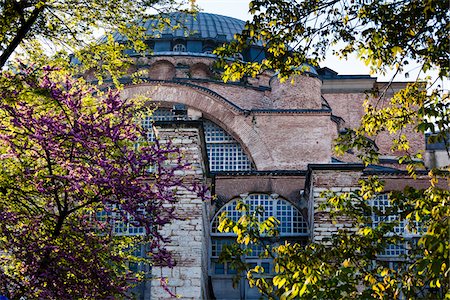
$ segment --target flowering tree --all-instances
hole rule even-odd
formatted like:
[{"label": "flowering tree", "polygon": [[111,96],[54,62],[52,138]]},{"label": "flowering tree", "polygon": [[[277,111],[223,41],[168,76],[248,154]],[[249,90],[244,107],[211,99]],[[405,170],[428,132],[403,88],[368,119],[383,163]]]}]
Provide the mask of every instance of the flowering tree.
[{"label": "flowering tree", "polygon": [[[146,141],[143,137],[148,136],[138,120],[144,109],[129,100],[122,100],[116,91],[101,92],[87,87],[85,83],[53,68],[36,69],[23,67],[17,73],[3,72],[1,81],[0,110],[0,294],[12,299],[26,298],[65,299],[100,299],[125,297],[127,289],[141,277],[127,269],[127,262],[135,258],[130,254],[138,244],[146,244],[152,264],[170,266],[174,263],[169,252],[162,246],[166,239],[158,233],[158,228],[174,220],[175,190],[184,186],[182,180],[173,173],[186,167],[177,149]],[[135,236],[117,235],[116,222],[140,229],[143,234]]]}]

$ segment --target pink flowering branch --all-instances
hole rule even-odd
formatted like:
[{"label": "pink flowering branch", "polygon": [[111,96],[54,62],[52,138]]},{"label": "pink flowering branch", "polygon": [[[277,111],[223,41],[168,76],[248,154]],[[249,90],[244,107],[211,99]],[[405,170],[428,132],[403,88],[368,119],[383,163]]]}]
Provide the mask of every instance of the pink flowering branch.
[{"label": "pink flowering branch", "polygon": [[[175,194],[176,189],[183,188],[196,191],[202,196],[206,193],[200,185],[186,186],[176,172],[187,167],[181,158],[179,150],[173,147],[145,141],[146,131],[134,118],[138,109],[131,101],[121,99],[117,90],[92,98],[93,89],[68,76],[61,78],[57,70],[47,68],[40,70],[25,68],[14,74],[4,72],[0,97],[0,200],[0,267],[0,293],[12,299],[28,297],[63,299],[77,298],[102,299],[125,297],[130,284],[136,277],[123,267],[129,257],[121,250],[131,249],[136,240],[147,245],[153,264],[172,267],[175,263],[170,253],[164,246],[168,239],[157,230],[176,219],[174,205],[177,201]],[[122,222],[131,226],[144,228],[144,234],[134,239],[114,236],[114,222]],[[109,216],[103,219],[97,216],[103,213]]]}]

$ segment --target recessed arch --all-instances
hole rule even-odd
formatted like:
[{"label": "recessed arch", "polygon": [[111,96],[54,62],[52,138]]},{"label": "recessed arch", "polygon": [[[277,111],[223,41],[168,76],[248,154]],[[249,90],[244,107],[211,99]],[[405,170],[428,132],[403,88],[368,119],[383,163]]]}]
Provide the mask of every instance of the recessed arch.
[{"label": "recessed arch", "polygon": [[259,133],[252,125],[251,118],[246,117],[243,110],[236,106],[226,99],[215,94],[202,87],[197,87],[192,84],[188,85],[184,85],[170,82],[152,82],[125,86],[120,95],[125,98],[142,97],[146,97],[156,102],[165,103],[180,103],[201,112],[205,118],[210,120],[221,127],[240,143],[253,162],[258,171],[260,166],[273,165],[273,159],[268,147]]},{"label": "recessed arch", "polygon": [[211,78],[211,73],[209,68],[206,64],[202,63],[194,63],[190,68],[190,75],[192,78],[205,79]]},{"label": "recessed arch", "polygon": [[[224,211],[231,220],[236,221],[245,213],[251,213],[255,211],[257,206],[262,206],[264,210],[258,221],[262,221],[272,216],[276,217],[281,222],[278,227],[279,233],[277,242],[271,239],[270,244],[273,245],[286,241],[293,240],[300,243],[305,242],[309,234],[309,227],[306,220],[295,205],[276,194],[258,193],[253,193],[241,195],[232,199],[220,208],[214,216],[210,224],[210,258],[209,273],[213,280],[213,284],[220,285],[227,285],[231,287],[231,281],[236,272],[233,265],[219,260],[220,255],[223,250],[230,245],[236,244],[236,235],[232,233],[222,233],[217,230],[218,224],[218,218]],[[238,246],[248,250],[241,258],[253,266],[261,266],[265,274],[270,274],[274,272],[274,265],[272,257],[265,254],[266,250],[263,243],[252,243],[246,244],[242,244]],[[238,200],[246,203],[249,207],[249,212],[243,212],[236,210],[236,205]]]},{"label": "recessed arch", "polygon": [[[209,168],[211,172],[230,171],[250,171],[252,168],[252,163],[249,157],[242,147],[240,143],[237,141],[221,127],[209,120],[203,118],[203,126],[204,138],[206,145],[206,149],[209,162]],[[145,117],[142,122],[143,126],[147,128],[151,128],[154,121],[172,121],[188,117],[186,113],[174,115],[172,108],[167,106],[167,103],[162,103],[162,105],[156,105],[151,116]],[[148,136],[152,139],[155,137],[152,134]]]},{"label": "recessed arch", "polygon": [[170,62],[166,60],[160,60],[151,65],[151,66],[148,70],[148,74],[149,78],[153,79],[162,80],[167,80],[171,79],[175,77],[176,71],[175,66]]},{"label": "recessed arch", "polygon": [[235,197],[218,209],[211,221],[211,236],[228,236],[233,234],[227,233],[221,233],[217,230],[219,223],[218,218],[223,212],[227,213],[228,218],[236,222],[244,213],[236,210],[237,201],[241,201],[249,206],[249,213],[255,212],[256,208],[260,206],[264,210],[263,215],[258,218],[262,221],[270,217],[276,217],[280,223],[278,226],[280,237],[309,236],[309,226],[307,222],[307,219],[295,205],[277,194],[257,193],[252,193]]}]

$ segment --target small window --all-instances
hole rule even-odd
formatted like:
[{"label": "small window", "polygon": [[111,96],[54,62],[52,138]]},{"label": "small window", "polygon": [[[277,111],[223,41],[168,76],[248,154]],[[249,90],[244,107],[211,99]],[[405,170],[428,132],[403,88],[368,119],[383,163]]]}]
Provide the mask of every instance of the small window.
[{"label": "small window", "polygon": [[182,44],[176,44],[173,48],[173,52],[186,52],[186,46]]}]

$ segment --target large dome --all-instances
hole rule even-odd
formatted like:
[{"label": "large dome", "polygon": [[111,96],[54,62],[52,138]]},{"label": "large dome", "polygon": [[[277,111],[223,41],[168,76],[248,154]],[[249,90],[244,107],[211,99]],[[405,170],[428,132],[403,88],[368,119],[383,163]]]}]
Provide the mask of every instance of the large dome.
[{"label": "large dome", "polygon": [[[171,26],[177,25],[181,25],[179,29],[174,30],[166,25],[164,30],[158,30],[160,19],[153,19],[146,21],[143,25],[151,39],[162,38],[169,34],[171,38],[185,38],[190,37],[200,39],[205,39],[225,41],[231,41],[236,33],[241,33],[244,28],[245,22],[241,20],[234,18],[221,15],[206,13],[198,13],[194,15],[177,12],[167,14],[167,17],[170,21]],[[127,39],[117,33],[113,36],[116,41],[123,42]]]}]

